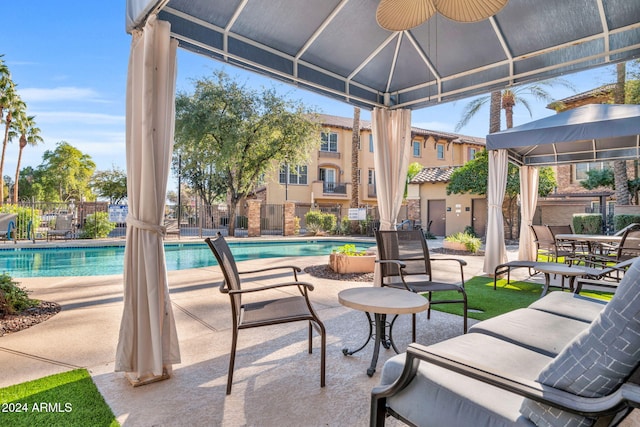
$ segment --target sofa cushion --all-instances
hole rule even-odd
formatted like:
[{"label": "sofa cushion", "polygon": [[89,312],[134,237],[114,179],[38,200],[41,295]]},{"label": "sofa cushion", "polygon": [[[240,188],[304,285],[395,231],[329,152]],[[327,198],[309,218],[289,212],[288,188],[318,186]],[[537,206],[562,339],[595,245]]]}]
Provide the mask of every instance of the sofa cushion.
[{"label": "sofa cushion", "polygon": [[[509,392],[426,362],[421,362],[416,376],[408,386],[396,395],[387,398],[388,407],[416,425],[425,426],[533,426],[531,422],[519,412],[523,398]],[[492,371],[532,379],[537,377],[541,369],[548,364],[551,358],[527,349],[487,335],[479,334],[465,334],[428,347],[440,353],[446,353],[456,359],[463,359],[473,366],[483,366]],[[404,366],[405,354],[400,354],[388,360],[383,367],[380,384],[385,385],[393,383],[400,375]]]},{"label": "sofa cushion", "polygon": [[585,322],[592,322],[600,313],[606,305],[607,301],[587,297],[568,292],[554,291],[532,303],[528,308],[542,311]]},{"label": "sofa cushion", "polygon": [[468,331],[474,333],[481,333],[499,338],[544,354],[554,358],[570,342],[581,332],[589,327],[589,323],[533,309],[525,308],[515,310],[505,314],[483,321],[472,326]]},{"label": "sofa cushion", "polygon": [[[640,354],[640,259],[632,265],[619,285],[613,298],[586,331],[579,334],[540,374],[538,382],[585,397],[597,397],[607,395],[619,387],[631,374],[638,365]],[[579,426],[591,424],[591,420],[566,412],[562,412],[530,400],[524,400],[521,412],[539,426],[575,425]]]}]

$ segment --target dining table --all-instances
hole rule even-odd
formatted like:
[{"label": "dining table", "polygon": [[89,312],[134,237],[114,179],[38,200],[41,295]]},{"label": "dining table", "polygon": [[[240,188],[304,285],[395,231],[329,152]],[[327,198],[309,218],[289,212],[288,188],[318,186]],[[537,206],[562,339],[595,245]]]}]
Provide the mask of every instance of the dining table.
[{"label": "dining table", "polygon": [[555,236],[556,244],[560,245],[568,243],[571,243],[575,245],[586,245],[588,253],[587,255],[603,255],[603,249],[606,248],[610,249],[614,248],[621,243],[623,236],[619,235],[586,234],[585,234],[556,234]]}]

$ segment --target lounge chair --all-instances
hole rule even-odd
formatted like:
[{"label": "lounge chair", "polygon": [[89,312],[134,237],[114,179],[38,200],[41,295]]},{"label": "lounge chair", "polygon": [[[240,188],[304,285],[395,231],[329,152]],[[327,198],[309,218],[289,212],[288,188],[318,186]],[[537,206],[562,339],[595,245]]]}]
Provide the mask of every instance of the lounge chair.
[{"label": "lounge chair", "polygon": [[73,231],[73,214],[61,214],[56,216],[54,225],[53,229],[49,229],[47,232],[47,242],[53,238],[64,237],[65,240],[72,237]]},{"label": "lounge chair", "polygon": [[635,260],[620,283],[611,301],[606,303],[572,293],[553,292],[529,306],[476,324],[466,334],[428,346],[411,344],[406,353],[392,357],[384,364],[379,385],[372,390],[370,426],[383,426],[388,414],[414,426],[609,426],[618,425],[633,409],[640,407],[640,277],[640,260]]},{"label": "lounge chair", "polygon": [[[392,231],[375,231],[378,248],[378,262],[381,266],[382,286],[387,286],[419,293],[427,293],[430,305],[455,303],[463,305],[463,333],[467,332],[467,297],[464,288],[464,275],[463,268],[467,261],[455,258],[431,258],[423,230],[394,230]],[[432,262],[451,261],[459,264],[460,270],[460,283],[448,283],[433,280],[433,274]],[[434,300],[431,294],[441,291],[457,291],[460,295],[459,299]],[[412,314],[412,340],[416,341],[416,323],[415,314]],[[430,308],[426,314],[430,319]]]},{"label": "lounge chair", "polygon": [[[318,330],[321,336],[321,356],[320,383],[321,387],[325,387],[325,371],[326,337],[325,327],[315,312],[308,298],[308,292],[313,290],[313,285],[298,281],[297,274],[302,269],[291,266],[274,267],[251,271],[239,272],[230,249],[223,236],[219,233],[215,239],[206,238],[204,242],[208,244],[219,264],[224,276],[224,280],[220,286],[220,291],[229,295],[230,299],[233,323],[233,332],[228,373],[226,394],[231,394],[235,357],[239,329],[244,329],[300,321],[305,321],[309,322],[308,352],[312,354],[312,331],[314,327]],[[242,289],[240,275],[270,272],[279,269],[287,269],[291,271],[293,280],[278,284]],[[274,288],[286,292],[294,291],[297,295],[266,299],[255,301],[261,292],[273,297],[271,292]],[[243,303],[241,297],[246,294],[252,295],[254,302]]]}]

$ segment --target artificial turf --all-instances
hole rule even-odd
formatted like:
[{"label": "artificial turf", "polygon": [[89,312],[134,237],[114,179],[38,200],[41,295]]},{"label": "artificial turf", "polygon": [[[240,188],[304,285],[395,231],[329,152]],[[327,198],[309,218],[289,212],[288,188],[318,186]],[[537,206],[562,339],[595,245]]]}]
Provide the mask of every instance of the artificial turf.
[{"label": "artificial turf", "polygon": [[77,369],[0,389],[0,424],[4,427],[28,427],[41,426],[54,427],[58,426],[71,427],[115,427],[120,425],[109,407],[93,382],[89,373],[86,369]]},{"label": "artificial turf", "polygon": [[[479,320],[484,320],[520,308],[524,308],[539,298],[543,287],[541,284],[521,281],[512,281],[508,285],[506,279],[498,279],[497,284],[497,290],[493,289],[493,278],[485,276],[477,276],[465,282],[465,290],[467,294],[468,308],[468,317]],[[432,306],[432,309],[453,314],[462,315],[462,304],[439,304]],[[460,294],[455,291],[433,292],[433,300],[460,299]],[[605,292],[583,290],[580,295],[603,299],[610,299],[613,294]]]}]

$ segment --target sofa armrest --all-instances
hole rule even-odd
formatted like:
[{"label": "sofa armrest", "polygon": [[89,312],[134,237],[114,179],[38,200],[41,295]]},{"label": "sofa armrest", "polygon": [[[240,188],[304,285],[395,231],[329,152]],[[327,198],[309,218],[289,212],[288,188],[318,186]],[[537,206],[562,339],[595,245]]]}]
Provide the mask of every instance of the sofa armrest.
[{"label": "sofa armrest", "polygon": [[386,412],[386,398],[394,395],[409,385],[416,375],[420,361],[424,361],[480,381],[506,390],[524,397],[570,412],[586,416],[594,417],[614,414],[627,406],[640,407],[640,385],[630,382],[625,383],[620,388],[610,395],[597,398],[582,397],[533,381],[513,376],[509,376],[483,366],[472,366],[463,360],[457,359],[441,351],[418,344],[413,343],[408,346],[403,372],[393,384],[375,387],[372,391],[370,426],[384,426],[384,416]]}]

